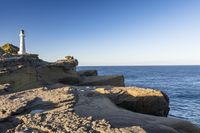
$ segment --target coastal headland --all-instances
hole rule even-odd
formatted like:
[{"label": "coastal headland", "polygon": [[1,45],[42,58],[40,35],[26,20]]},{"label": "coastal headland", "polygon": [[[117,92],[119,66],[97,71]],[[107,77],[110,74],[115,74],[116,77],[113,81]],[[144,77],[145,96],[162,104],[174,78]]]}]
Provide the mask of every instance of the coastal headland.
[{"label": "coastal headland", "polygon": [[96,70],[77,71],[76,68],[78,65],[78,60],[71,56],[67,56],[63,59],[52,62],[42,61],[37,54],[26,54],[18,55],[17,52],[19,50],[15,45],[7,44],[0,48],[0,132],[4,133],[5,132],[9,133],[20,132],[29,133],[33,132],[38,133],[59,133],[63,132],[78,133],[158,133],[200,133],[200,129],[195,125],[188,121],[182,120],[176,118],[168,117],[170,99],[168,97],[165,93],[159,90],[135,87],[125,87],[123,75],[111,75],[109,76],[99,75]]}]

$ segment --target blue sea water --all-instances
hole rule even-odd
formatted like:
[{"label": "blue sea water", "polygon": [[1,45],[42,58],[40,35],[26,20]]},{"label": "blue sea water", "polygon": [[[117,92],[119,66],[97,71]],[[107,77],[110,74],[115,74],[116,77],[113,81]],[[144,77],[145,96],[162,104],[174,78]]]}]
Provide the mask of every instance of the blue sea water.
[{"label": "blue sea water", "polygon": [[78,70],[83,70],[94,69],[98,70],[98,74],[100,75],[123,74],[125,77],[125,82],[126,86],[135,86],[149,88],[159,89],[165,92],[169,96],[170,100],[170,110],[169,115],[172,116],[183,119],[188,120],[197,125],[200,127],[200,66],[101,66],[95,67],[93,66],[89,67],[83,66],[85,67],[78,67]]}]

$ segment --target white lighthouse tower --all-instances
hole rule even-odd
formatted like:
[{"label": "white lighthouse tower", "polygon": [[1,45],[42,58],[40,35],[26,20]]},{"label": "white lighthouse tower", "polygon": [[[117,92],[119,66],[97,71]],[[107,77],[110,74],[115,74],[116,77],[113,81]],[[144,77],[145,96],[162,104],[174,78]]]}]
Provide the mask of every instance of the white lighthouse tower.
[{"label": "white lighthouse tower", "polygon": [[21,30],[19,35],[20,37],[20,48],[18,52],[19,56],[20,55],[26,54],[25,41],[25,35],[24,30]]}]

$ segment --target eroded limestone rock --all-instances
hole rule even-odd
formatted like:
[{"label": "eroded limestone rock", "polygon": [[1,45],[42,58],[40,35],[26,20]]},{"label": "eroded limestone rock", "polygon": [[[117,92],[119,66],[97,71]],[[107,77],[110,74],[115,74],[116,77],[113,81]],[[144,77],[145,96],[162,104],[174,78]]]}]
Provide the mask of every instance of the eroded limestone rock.
[{"label": "eroded limestone rock", "polygon": [[42,60],[38,58],[38,55],[28,54],[26,55],[18,55],[8,58],[4,58],[0,60],[0,84],[2,84],[9,83],[14,88],[10,93],[12,92],[16,92],[28,89],[30,89],[46,85],[58,83],[63,80],[68,84],[78,83],[76,82],[79,81],[79,76],[74,69],[73,62],[74,61],[68,62],[67,61],[63,62],[49,63]]},{"label": "eroded limestone rock", "polygon": [[158,90],[148,89],[141,88],[135,87],[115,87],[110,89],[100,88],[96,89],[96,92],[100,94],[107,95],[115,104],[119,106],[135,112],[159,116],[167,116],[169,111],[169,99],[165,93]]},{"label": "eroded limestone rock", "polygon": [[93,76],[83,77],[80,83],[79,84],[79,85],[83,86],[81,85],[88,86],[124,86],[124,76],[122,75],[114,75],[110,76]]},{"label": "eroded limestone rock", "polygon": [[[87,85],[91,86],[94,85],[103,86],[107,85],[118,86],[124,86],[124,77],[121,75],[105,76],[90,76],[92,73],[92,75],[96,75],[97,73],[96,71],[84,72],[82,74],[76,71],[76,67],[78,64],[78,60],[71,56],[66,56],[65,59],[56,61],[57,62],[46,62],[38,58],[38,55],[34,54],[26,54],[24,55],[12,55],[11,57],[5,58],[1,58],[0,61],[0,84],[4,84],[9,83],[13,89],[6,93],[11,93],[25,90],[43,86],[46,86],[58,83],[63,83],[69,85]],[[1,96],[1,92],[0,90],[0,94]]]},{"label": "eroded limestone rock", "polygon": [[38,133],[59,133],[63,132],[76,133],[153,133],[157,132],[168,133],[198,133],[200,129],[188,122],[172,118],[160,117],[153,116],[135,113],[118,107],[111,101],[108,95],[104,94],[97,94],[93,88],[79,87],[71,87],[59,84],[57,84],[49,87],[38,88],[10,94],[0,96],[0,126],[1,132],[13,133],[18,132],[29,133],[33,132]]},{"label": "eroded limestone rock", "polygon": [[[94,120],[95,119],[104,119],[108,121],[113,128],[117,129],[116,132],[120,131],[135,132],[141,132],[134,129],[133,131],[129,130],[132,129],[132,126],[139,126],[144,131],[148,133],[199,133],[200,129],[191,123],[190,122],[174,118],[161,117],[144,114],[136,113],[126,109],[122,107],[117,106],[108,94],[111,92],[107,91],[109,92],[103,90],[101,94],[95,94],[98,92],[93,91],[92,93],[91,90],[93,90],[93,87],[87,88],[80,88],[79,94],[78,92],[79,99],[74,108],[76,113],[81,116],[83,117],[92,116]],[[152,99],[149,99],[148,95],[153,95],[156,97],[160,97],[161,94],[157,91],[153,92],[152,90],[148,91],[149,90],[145,91],[142,89],[141,91],[141,95],[145,98],[145,94],[150,101]],[[122,95],[121,91],[116,92],[116,87],[114,90],[112,91],[116,93],[110,95],[115,95],[114,97]],[[134,89],[138,89],[136,92],[137,95],[140,96],[139,92],[138,94],[140,88],[136,88]],[[160,107],[160,104],[156,105]],[[129,98],[131,97],[130,95]]]},{"label": "eroded limestone rock", "polygon": [[95,76],[99,75],[98,74],[97,70],[83,70],[76,72],[82,77]]}]

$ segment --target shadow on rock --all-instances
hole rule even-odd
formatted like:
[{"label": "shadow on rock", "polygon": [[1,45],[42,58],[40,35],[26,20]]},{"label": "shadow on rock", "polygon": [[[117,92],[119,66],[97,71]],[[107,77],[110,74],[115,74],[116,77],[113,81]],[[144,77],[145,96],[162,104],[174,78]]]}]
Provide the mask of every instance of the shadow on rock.
[{"label": "shadow on rock", "polygon": [[17,118],[13,117],[9,117],[11,118],[7,118],[1,121],[0,122],[0,133],[4,133],[8,130],[14,128],[19,124],[22,122]]},{"label": "shadow on rock", "polygon": [[11,116],[18,115],[22,115],[30,113],[33,114],[39,112],[48,111],[46,110],[52,109],[56,107],[56,104],[49,101],[43,101],[41,98],[37,97],[32,100],[27,102],[26,106],[21,107],[14,112],[11,113]]}]

